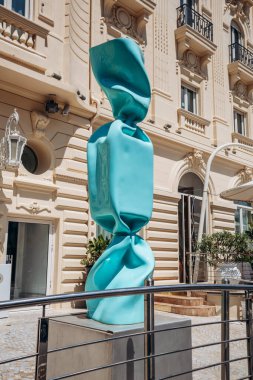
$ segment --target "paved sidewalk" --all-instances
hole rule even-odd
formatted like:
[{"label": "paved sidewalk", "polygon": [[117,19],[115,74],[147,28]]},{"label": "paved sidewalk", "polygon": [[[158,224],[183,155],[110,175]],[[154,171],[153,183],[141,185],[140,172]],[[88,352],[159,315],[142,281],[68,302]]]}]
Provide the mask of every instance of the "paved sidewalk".
[{"label": "paved sidewalk", "polygon": [[[30,310],[28,311],[17,311],[10,313],[10,318],[0,319],[0,360],[35,353],[36,349],[37,331],[37,323],[38,319],[41,315],[41,310]],[[35,358],[33,358],[0,366],[0,380],[25,380],[34,379]],[[192,327],[192,346],[198,346],[204,344],[220,341],[220,324],[215,325]],[[197,368],[205,366],[209,364],[220,362],[220,344],[212,346],[193,350],[193,368]],[[220,380],[220,366],[219,366],[196,372],[193,375],[193,380]],[[231,363],[231,380],[235,380],[247,376],[247,360]],[[241,322],[233,322],[230,328],[230,339],[240,338],[246,336],[245,323]],[[246,356],[246,341],[239,341],[231,344],[230,353],[231,351],[231,358]],[[62,309],[48,309],[46,314],[51,316],[82,312],[85,310],[69,309],[66,308]],[[212,317],[206,318],[196,317],[192,317],[192,324],[207,323],[205,322],[219,321],[221,317]],[[174,317],[183,317],[173,314]],[[180,378],[176,376],[175,380]]]}]

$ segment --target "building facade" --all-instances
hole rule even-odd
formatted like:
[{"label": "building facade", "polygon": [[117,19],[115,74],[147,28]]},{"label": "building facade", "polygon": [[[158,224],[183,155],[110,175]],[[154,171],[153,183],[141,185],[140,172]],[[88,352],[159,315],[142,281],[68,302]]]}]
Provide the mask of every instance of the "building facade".
[{"label": "building facade", "polygon": [[[93,76],[89,61],[89,48],[114,38],[123,37],[133,38],[142,49],[152,88],[152,99],[148,114],[141,126],[151,138],[154,146],[154,203],[152,220],[141,232],[152,248],[156,259],[154,277],[157,284],[168,284],[189,281],[189,252],[193,251],[197,233],[206,162],[215,147],[227,142],[240,142],[244,148],[219,152],[213,164],[209,186],[208,211],[205,228],[206,232],[246,230],[251,222],[251,204],[235,204],[220,198],[220,192],[253,179],[253,159],[248,147],[253,147],[253,15],[253,0],[169,0],[0,0],[0,138],[4,135],[6,121],[15,107],[20,115],[19,128],[27,140],[20,168],[4,167],[0,172],[0,263],[12,262],[12,298],[76,291],[83,288],[83,268],[79,261],[84,257],[88,239],[96,235],[96,226],[90,217],[88,201],[86,149],[88,138],[97,127],[113,119],[109,103]],[[208,281],[207,269],[203,265],[199,280]]]}]

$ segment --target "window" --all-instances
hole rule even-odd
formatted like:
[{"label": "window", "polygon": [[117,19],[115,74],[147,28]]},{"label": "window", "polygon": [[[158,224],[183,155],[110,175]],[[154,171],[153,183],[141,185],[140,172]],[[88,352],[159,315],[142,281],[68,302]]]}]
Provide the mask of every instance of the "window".
[{"label": "window", "polygon": [[181,6],[185,4],[189,6],[191,8],[197,10],[197,1],[195,0],[180,0],[180,6]]},{"label": "window", "polygon": [[242,44],[242,36],[239,26],[234,22],[232,22],[231,25],[231,44],[237,43],[238,44]]},{"label": "window", "polygon": [[234,113],[234,130],[235,132],[240,134],[246,136],[245,119],[245,114],[239,112],[235,110]]},{"label": "window", "polygon": [[36,154],[27,144],[24,148],[24,150],[22,156],[22,163],[24,167],[25,167],[27,171],[33,174],[37,172],[36,171],[38,167],[38,159]]},{"label": "window", "polygon": [[181,108],[185,109],[186,110],[195,114],[197,114],[197,102],[196,97],[197,99],[197,94],[195,89],[191,89],[187,87],[183,86],[181,86]]},{"label": "window", "polygon": [[31,12],[30,7],[30,0],[0,0],[0,4],[17,13],[26,17],[30,17]]},{"label": "window", "polygon": [[252,226],[253,218],[252,219],[252,214],[253,210],[251,206],[251,203],[247,202],[243,202],[239,201],[241,202],[235,202],[236,205],[237,203],[237,208],[235,212],[235,232],[238,233],[242,233],[249,230],[250,226]]}]

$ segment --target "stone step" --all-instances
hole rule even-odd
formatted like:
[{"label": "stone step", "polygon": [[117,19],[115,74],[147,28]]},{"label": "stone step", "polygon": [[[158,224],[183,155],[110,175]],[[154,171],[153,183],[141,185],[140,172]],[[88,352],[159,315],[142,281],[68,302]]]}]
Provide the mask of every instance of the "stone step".
[{"label": "stone step", "polygon": [[204,302],[203,298],[201,297],[191,297],[176,295],[159,293],[155,295],[155,302],[166,303],[179,305],[190,306],[202,306]]},{"label": "stone step", "polygon": [[191,296],[196,297],[202,297],[205,301],[207,298],[207,292],[203,291],[202,291],[194,290],[196,291],[191,291]]},{"label": "stone step", "polygon": [[191,316],[208,317],[217,315],[216,314],[216,308],[217,307],[208,305],[196,306],[188,306],[173,304],[157,302],[155,302],[155,310],[167,312],[177,314]]}]

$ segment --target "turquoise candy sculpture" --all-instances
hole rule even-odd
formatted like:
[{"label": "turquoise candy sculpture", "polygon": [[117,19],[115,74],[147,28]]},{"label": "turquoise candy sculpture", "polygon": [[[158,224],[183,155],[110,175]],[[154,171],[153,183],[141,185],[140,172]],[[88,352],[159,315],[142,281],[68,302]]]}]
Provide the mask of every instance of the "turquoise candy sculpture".
[{"label": "turquoise candy sculpture", "polygon": [[[95,77],[110,101],[114,116],[116,120],[101,127],[90,137],[88,144],[88,182],[91,214],[93,219],[106,230],[113,234],[113,238],[109,246],[94,265],[89,273],[85,287],[86,291],[95,291],[131,287],[136,287],[144,285],[144,280],[152,274],[154,267],[154,259],[152,251],[146,242],[136,234],[144,226],[148,223],[151,217],[153,198],[153,147],[149,138],[136,124],[146,116],[151,97],[149,81],[144,66],[142,53],[137,44],[131,40],[119,38],[95,47],[90,50],[91,63]],[[100,299],[88,300],[87,304],[89,318],[108,324],[129,324],[142,322],[144,318],[144,300],[143,295],[135,295]]]}]

